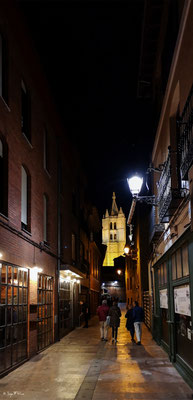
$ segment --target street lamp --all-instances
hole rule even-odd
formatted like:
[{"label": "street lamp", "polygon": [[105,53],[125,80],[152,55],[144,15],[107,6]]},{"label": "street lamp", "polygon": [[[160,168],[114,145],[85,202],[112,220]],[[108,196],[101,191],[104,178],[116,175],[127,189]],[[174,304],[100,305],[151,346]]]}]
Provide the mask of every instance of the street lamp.
[{"label": "street lamp", "polygon": [[130,250],[130,247],[127,245],[125,245],[124,250],[124,254],[128,255]]},{"label": "street lamp", "polygon": [[133,198],[131,206],[130,211],[128,218],[127,224],[130,225],[135,209],[137,201],[142,202],[144,202],[151,205],[157,206],[155,195],[151,196],[139,196],[143,183],[143,178],[139,176],[137,174],[130,178],[127,178],[127,182]]},{"label": "street lamp", "polygon": [[155,197],[155,195],[151,196],[139,196],[143,183],[143,178],[139,176],[137,174],[130,178],[127,178],[127,182],[133,198],[134,199],[137,201],[143,202],[143,201],[149,204],[156,206],[157,204]]},{"label": "street lamp", "polygon": [[139,192],[140,193],[142,186],[143,182],[143,178],[140,177],[136,175],[130,178],[127,178],[127,183],[128,181],[129,188],[132,194],[132,196],[138,196]]}]

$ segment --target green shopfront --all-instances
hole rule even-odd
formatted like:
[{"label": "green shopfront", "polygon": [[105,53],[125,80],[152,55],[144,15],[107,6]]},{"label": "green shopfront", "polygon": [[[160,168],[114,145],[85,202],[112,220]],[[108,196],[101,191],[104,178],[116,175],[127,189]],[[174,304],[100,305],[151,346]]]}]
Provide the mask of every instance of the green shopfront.
[{"label": "green shopfront", "polygon": [[155,298],[153,321],[153,334],[154,338],[168,353],[171,360],[187,382],[193,387],[193,297],[193,233],[188,230],[174,244],[154,266]]}]

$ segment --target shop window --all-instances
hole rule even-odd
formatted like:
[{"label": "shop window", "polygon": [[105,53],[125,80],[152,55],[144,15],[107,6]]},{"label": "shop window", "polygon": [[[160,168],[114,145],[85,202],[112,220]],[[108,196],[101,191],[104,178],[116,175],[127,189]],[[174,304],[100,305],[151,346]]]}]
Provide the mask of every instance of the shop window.
[{"label": "shop window", "polygon": [[188,255],[188,247],[186,243],[182,248],[182,255],[183,271],[183,276],[188,276],[189,274],[189,270]]},{"label": "shop window", "polygon": [[21,179],[21,225],[22,229],[24,229],[28,231],[30,231],[30,177],[25,168],[22,165],[21,170],[22,174]]},{"label": "shop window", "polygon": [[172,278],[173,280],[182,278],[184,276],[188,276],[189,274],[188,252],[188,247],[186,243],[183,247],[178,249],[172,256]]},{"label": "shop window", "polygon": [[48,243],[48,198],[46,194],[44,194],[43,197],[43,239],[45,243]]},{"label": "shop window", "polygon": [[[11,367],[19,363],[23,360],[27,358],[27,313],[28,291],[28,269],[24,270],[21,268],[3,263],[0,266],[2,274],[0,274],[0,314],[0,348],[4,347],[3,353],[1,352],[0,372],[6,371]],[[21,281],[17,280],[19,273],[21,276]],[[25,285],[24,274],[26,274],[26,288]],[[10,353],[9,361],[7,364],[7,358]],[[16,347],[18,351],[15,351]]]},{"label": "shop window", "polygon": [[23,80],[21,82],[21,124],[22,132],[29,141],[30,143],[31,141],[30,122],[30,110],[29,97],[29,93]]},{"label": "shop window", "polygon": [[182,267],[181,252],[181,248],[177,250],[176,254],[177,270],[177,278],[181,278],[182,276]]},{"label": "shop window", "polygon": [[37,296],[38,298],[38,320],[39,318],[38,327],[37,337],[38,351],[39,351],[51,344],[53,341],[53,278],[42,274],[38,274],[38,281],[42,282],[38,284]]},{"label": "shop window", "polygon": [[2,139],[0,137],[0,185],[1,189],[0,204],[0,213],[7,216],[8,214],[8,150],[6,142]]},{"label": "shop window", "polygon": [[0,33],[0,96],[4,99],[7,104],[8,100],[8,95],[7,74],[8,69],[7,54],[7,48],[6,43],[2,35]]},{"label": "shop window", "polygon": [[176,255],[175,252],[172,256],[172,280],[175,280],[177,278],[176,267]]}]

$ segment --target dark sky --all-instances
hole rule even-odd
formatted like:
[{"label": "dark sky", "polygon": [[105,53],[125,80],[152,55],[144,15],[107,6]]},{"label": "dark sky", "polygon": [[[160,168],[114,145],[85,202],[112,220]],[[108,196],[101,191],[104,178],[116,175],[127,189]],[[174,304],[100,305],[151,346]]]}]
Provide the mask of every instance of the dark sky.
[{"label": "dark sky", "polygon": [[128,213],[131,199],[125,178],[133,172],[137,171],[145,174],[150,158],[152,146],[152,116],[150,102],[136,99],[141,39],[141,34],[144,4],[143,0],[112,1],[108,0],[71,1],[23,0],[18,2],[24,11],[38,51],[59,110],[62,116],[66,128],[81,152],[84,165],[87,171],[93,200],[101,215],[111,204],[112,191],[116,192],[118,206],[122,206],[125,212]]}]

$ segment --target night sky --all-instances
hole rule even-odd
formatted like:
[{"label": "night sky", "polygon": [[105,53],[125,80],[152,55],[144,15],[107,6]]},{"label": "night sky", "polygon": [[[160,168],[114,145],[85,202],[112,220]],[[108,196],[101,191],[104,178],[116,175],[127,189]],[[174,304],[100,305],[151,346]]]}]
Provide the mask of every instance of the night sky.
[{"label": "night sky", "polygon": [[83,164],[87,172],[90,190],[94,204],[98,207],[101,216],[111,205],[112,191],[116,192],[118,206],[122,206],[127,215],[129,211],[131,199],[125,177],[136,171],[144,174],[150,161],[153,140],[152,123],[152,109],[150,101],[137,99],[137,81],[138,75],[144,2],[140,0],[96,1],[69,1],[23,0],[18,2],[28,22],[29,29],[32,35],[59,111],[63,119],[65,128],[81,152]]}]

